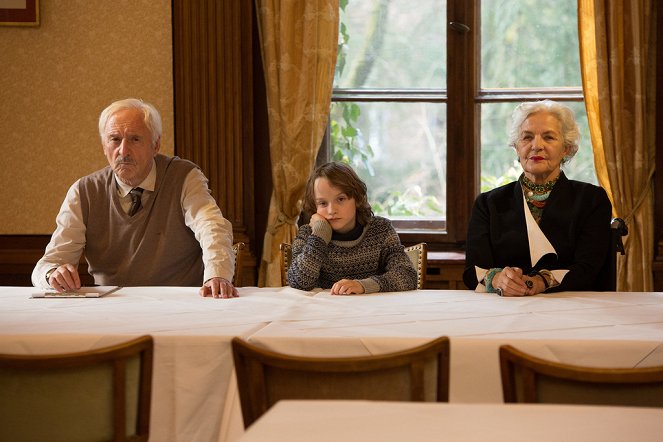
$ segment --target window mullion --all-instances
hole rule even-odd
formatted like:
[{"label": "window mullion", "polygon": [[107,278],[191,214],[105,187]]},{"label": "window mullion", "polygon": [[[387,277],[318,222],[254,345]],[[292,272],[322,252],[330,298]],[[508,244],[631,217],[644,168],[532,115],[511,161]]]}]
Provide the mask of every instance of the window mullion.
[{"label": "window mullion", "polygon": [[[448,238],[450,242],[461,243],[465,240],[472,203],[479,190],[480,177],[479,148],[479,110],[477,101],[479,70],[479,53],[478,38],[480,29],[479,0],[449,0],[447,14],[448,20],[447,35],[448,53],[447,64],[448,97],[447,112],[447,168],[448,172],[447,183],[447,213],[450,215],[447,220]],[[455,22],[464,25],[468,28],[448,25]]]}]

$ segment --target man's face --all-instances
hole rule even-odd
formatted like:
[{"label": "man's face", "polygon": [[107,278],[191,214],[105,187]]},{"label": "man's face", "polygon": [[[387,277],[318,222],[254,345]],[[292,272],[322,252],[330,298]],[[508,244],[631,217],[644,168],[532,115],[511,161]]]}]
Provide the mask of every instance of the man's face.
[{"label": "man's face", "polygon": [[159,140],[153,143],[151,135],[143,120],[143,113],[137,109],[122,109],[111,116],[106,124],[102,141],[104,153],[111,167],[120,180],[126,184],[135,187],[145,179],[151,170],[153,157],[158,153],[160,146]]}]

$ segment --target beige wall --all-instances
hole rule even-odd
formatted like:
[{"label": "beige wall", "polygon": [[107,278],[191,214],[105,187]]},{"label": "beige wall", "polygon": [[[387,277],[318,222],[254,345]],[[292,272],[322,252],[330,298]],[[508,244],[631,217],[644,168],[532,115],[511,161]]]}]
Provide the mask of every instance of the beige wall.
[{"label": "beige wall", "polygon": [[132,96],[152,103],[160,110],[164,124],[161,152],[173,154],[173,94],[172,71],[171,0],[49,0],[40,2],[41,24],[37,28],[0,27],[0,159],[0,234],[50,234],[55,226],[55,217],[68,188],[77,178],[107,165],[100,144],[97,125],[99,112],[112,101]]}]

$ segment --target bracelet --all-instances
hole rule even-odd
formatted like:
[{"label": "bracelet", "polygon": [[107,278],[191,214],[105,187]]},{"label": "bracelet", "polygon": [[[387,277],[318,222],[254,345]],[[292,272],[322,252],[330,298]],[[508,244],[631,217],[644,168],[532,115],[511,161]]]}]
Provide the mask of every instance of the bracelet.
[{"label": "bracelet", "polygon": [[547,279],[544,275],[539,272],[536,272],[536,275],[540,277],[543,281],[544,285],[544,291],[548,289],[549,288],[549,284]]},{"label": "bracelet", "polygon": [[492,285],[492,281],[495,275],[503,270],[503,268],[491,268],[486,274],[484,278],[484,282],[486,287],[487,292],[493,293],[497,291],[496,290]]},{"label": "bracelet", "polygon": [[544,286],[544,291],[551,287],[547,277],[546,276],[542,271],[533,270],[527,275],[531,277],[538,276],[543,280]]}]

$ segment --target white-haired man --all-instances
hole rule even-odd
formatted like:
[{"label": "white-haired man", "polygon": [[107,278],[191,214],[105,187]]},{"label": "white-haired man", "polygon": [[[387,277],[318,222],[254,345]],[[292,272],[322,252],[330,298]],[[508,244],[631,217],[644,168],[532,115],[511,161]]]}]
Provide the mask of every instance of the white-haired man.
[{"label": "white-haired man", "polygon": [[83,251],[88,264],[88,270],[97,285],[142,286],[201,286],[200,295],[227,298],[237,296],[237,292],[231,283],[234,265],[234,255],[232,251],[232,226],[223,216],[207,185],[208,180],[194,163],[177,157],[169,157],[159,153],[162,127],[160,115],[155,107],[138,99],[131,98],[114,102],[102,111],[98,122],[102,148],[110,166],[79,179],[70,187],[56,220],[57,226],[43,256],[32,271],[32,283],[37,287],[54,289],[59,292],[77,290],[82,286],[77,266]]}]

